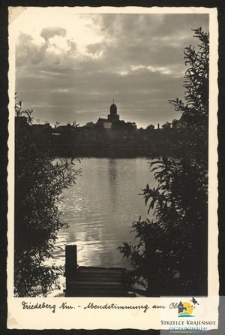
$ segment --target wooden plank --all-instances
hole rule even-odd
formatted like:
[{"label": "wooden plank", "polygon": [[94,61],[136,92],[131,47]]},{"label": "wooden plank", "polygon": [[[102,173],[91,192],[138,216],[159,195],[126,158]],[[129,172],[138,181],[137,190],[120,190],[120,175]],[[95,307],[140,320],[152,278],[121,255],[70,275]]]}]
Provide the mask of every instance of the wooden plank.
[{"label": "wooden plank", "polygon": [[[78,276],[83,277],[87,277],[91,276],[99,278],[104,277],[109,277],[116,278],[121,277],[125,275],[125,273],[109,273],[107,272],[103,273],[105,272],[100,273],[92,272],[84,272],[84,273],[79,271],[75,273],[72,277],[76,277]],[[70,277],[72,276],[68,276],[66,277]]]},{"label": "wooden plank", "polygon": [[79,286],[72,284],[73,285],[69,285],[68,284],[67,289],[72,289],[76,291],[77,290],[85,291],[88,290],[103,290],[101,291],[110,290],[117,290],[122,291],[120,290],[125,290],[125,288],[121,286],[116,286],[118,287],[112,286],[93,286],[91,285]]},{"label": "wooden plank", "polygon": [[109,277],[101,277],[91,276],[89,277],[77,276],[75,277],[67,278],[67,281],[70,282],[100,282],[98,281],[107,282],[111,282],[120,283],[122,282],[122,278],[120,277],[113,277],[115,278]]},{"label": "wooden plank", "polygon": [[122,285],[124,284],[120,281],[84,281],[70,280],[68,281],[67,282],[67,283],[71,283],[72,285],[72,283],[78,285],[90,285],[92,284],[96,286],[99,285],[113,285],[117,286]]},{"label": "wooden plank", "polygon": [[96,291],[91,290],[87,290],[83,291],[79,290],[67,290],[66,292],[66,296],[69,297],[121,297],[128,296],[128,292],[127,291],[113,290],[104,291],[106,290],[94,290]]},{"label": "wooden plank", "polygon": [[79,274],[80,273],[89,274],[93,273],[101,275],[102,274],[109,274],[116,275],[125,273],[125,271],[119,270],[115,270],[117,271],[112,270],[104,269],[106,270],[90,269],[78,269]]},{"label": "wooden plank", "polygon": [[100,282],[98,281],[105,282],[109,282],[122,283],[122,280],[120,278],[116,279],[110,278],[99,278],[93,277],[95,278],[71,278],[66,281],[71,282]]},{"label": "wooden plank", "polygon": [[125,270],[126,272],[126,268],[116,267],[105,267],[89,266],[79,266],[78,268],[82,270],[107,270],[120,271],[120,270],[124,271]]},{"label": "wooden plank", "polygon": [[104,296],[113,295],[116,293],[114,292],[121,294],[121,295],[127,292],[127,290],[123,289],[115,289],[107,288],[109,289],[98,288],[92,289],[94,288],[90,287],[83,289],[79,288],[69,287],[67,290],[67,292],[74,292],[74,294],[84,294],[82,295],[87,296],[89,291],[89,293],[92,292],[96,294],[99,294],[99,292]]},{"label": "wooden plank", "polygon": [[103,268],[80,268],[79,266],[78,271],[81,273],[110,273],[114,274],[123,273],[127,270],[123,269],[119,269]]},{"label": "wooden plank", "polygon": [[122,280],[125,277],[121,275],[119,276],[104,275],[100,276],[94,274],[86,275],[81,274],[76,276],[67,277],[67,280],[90,280],[90,278],[93,278],[94,280],[103,281],[108,279],[114,281]]},{"label": "wooden plank", "polygon": [[78,287],[78,286],[81,287],[85,287],[89,286],[94,287],[124,287],[121,283],[117,282],[92,282],[94,281],[78,282],[74,281],[72,282],[68,282],[68,285],[72,285]]},{"label": "wooden plank", "polygon": [[89,275],[102,276],[112,276],[112,277],[122,276],[126,273],[122,272],[110,272],[106,271],[104,272],[88,271],[90,272],[84,271],[86,272],[81,271],[77,271],[77,272],[73,274],[76,275],[81,275],[86,276],[84,275],[89,276]]},{"label": "wooden plank", "polygon": [[87,281],[91,280],[98,281],[123,281],[124,279],[124,277],[122,276],[112,276],[108,275],[104,276],[98,276],[91,274],[92,275],[88,275],[82,276],[84,275],[71,276],[67,277],[66,280],[70,280]]},{"label": "wooden plank", "polygon": [[91,297],[95,298],[98,297],[103,298],[101,297],[106,297],[111,298],[109,297],[116,298],[132,297],[136,297],[136,295],[135,294],[131,292],[127,292],[123,294],[118,293],[112,294],[104,294],[98,293],[100,294],[90,293],[86,295],[80,294],[79,293],[75,294],[72,291],[71,293],[65,294],[65,297],[83,297]]},{"label": "wooden plank", "polygon": [[69,286],[82,287],[86,287],[90,286],[94,288],[95,287],[111,287],[120,288],[120,287],[124,288],[125,286],[118,282],[86,282],[78,282],[74,281],[76,282],[67,282],[67,287]]},{"label": "wooden plank", "polygon": [[67,278],[67,281],[91,281],[100,282],[98,281],[107,282],[111,282],[109,281],[116,282],[124,282],[123,278],[121,277],[100,277],[92,276],[88,277],[78,276],[73,276],[75,277],[71,277]]},{"label": "wooden plank", "polygon": [[[109,277],[115,278],[120,277],[122,277],[127,274],[123,273],[116,273],[104,272],[100,273],[94,272],[88,272],[90,273],[86,272],[84,273],[82,272],[78,272],[73,274],[72,277],[79,276],[91,276],[102,277],[100,276]],[[67,276],[67,277],[71,277],[72,276]]]}]

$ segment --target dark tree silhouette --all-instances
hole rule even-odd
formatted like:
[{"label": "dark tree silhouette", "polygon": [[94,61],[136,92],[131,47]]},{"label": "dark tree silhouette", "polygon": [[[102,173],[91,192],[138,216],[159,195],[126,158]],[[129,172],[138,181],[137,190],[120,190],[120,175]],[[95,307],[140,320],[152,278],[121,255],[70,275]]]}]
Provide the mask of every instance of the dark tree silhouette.
[{"label": "dark tree silhouette", "polygon": [[75,178],[79,172],[72,159],[69,161],[65,159],[56,160],[52,160],[47,151],[44,152],[36,146],[31,135],[32,112],[23,110],[21,102],[15,105],[16,112],[15,125],[15,223],[14,244],[15,248],[14,263],[14,279],[15,295],[20,297],[31,296],[35,296],[42,293],[44,296],[54,283],[58,275],[63,270],[59,267],[46,265],[46,260],[50,258],[57,238],[57,233],[59,229],[66,226],[60,217],[60,212],[58,206],[63,189],[68,187],[75,182]]},{"label": "dark tree silhouette", "polygon": [[182,158],[162,158],[151,163],[151,168],[158,183],[157,187],[152,189],[148,184],[142,192],[149,212],[153,211],[155,220],[140,220],[133,223],[133,231],[136,235],[137,243],[133,245],[124,242],[123,246],[119,247],[124,257],[129,259],[133,267],[135,276],[146,288],[146,295],[202,295],[207,294],[207,209],[208,199],[207,192],[208,188],[207,167],[208,101],[208,73],[209,51],[209,35],[200,28],[193,30],[200,43],[197,51],[191,46],[185,49],[185,63],[188,67],[184,77],[185,97],[185,104],[181,99],[170,100],[176,110],[182,113],[179,123],[179,127],[190,135],[179,144],[183,150]]}]

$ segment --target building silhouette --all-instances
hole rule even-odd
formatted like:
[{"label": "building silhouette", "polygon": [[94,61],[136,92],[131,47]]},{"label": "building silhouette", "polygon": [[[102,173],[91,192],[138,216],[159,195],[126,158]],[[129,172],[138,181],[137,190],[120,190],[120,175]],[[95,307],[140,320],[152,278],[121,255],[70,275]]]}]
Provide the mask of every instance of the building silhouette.
[{"label": "building silhouette", "polygon": [[99,118],[97,122],[97,124],[101,124],[106,129],[111,129],[113,122],[118,121],[119,121],[120,117],[117,113],[117,106],[114,102],[114,100],[113,99],[113,103],[110,107],[110,114],[108,114],[108,118]]},{"label": "building silhouette", "polygon": [[117,107],[113,99],[113,103],[110,107],[110,114],[108,115],[108,119],[110,122],[119,121],[119,115],[117,113]]}]

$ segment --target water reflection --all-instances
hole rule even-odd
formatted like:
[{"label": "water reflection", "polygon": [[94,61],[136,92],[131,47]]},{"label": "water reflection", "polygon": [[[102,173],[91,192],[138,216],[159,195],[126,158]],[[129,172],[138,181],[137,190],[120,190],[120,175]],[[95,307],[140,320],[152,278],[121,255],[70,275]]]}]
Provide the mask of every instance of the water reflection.
[{"label": "water reflection", "polygon": [[108,162],[108,172],[109,180],[113,186],[115,185],[117,177],[118,172],[117,171],[117,161],[119,160],[115,159],[109,159]]},{"label": "water reflection", "polygon": [[112,202],[114,207],[116,204],[116,199],[118,195],[117,190],[118,190],[117,183],[117,160],[115,159],[109,159],[108,162],[108,172],[109,182],[110,190],[109,188],[110,194],[110,199]]},{"label": "water reflection", "polygon": [[57,246],[55,256],[57,262],[64,263],[64,253],[65,245],[70,244],[77,244],[78,248],[78,265],[95,266],[128,266],[127,261],[121,257],[121,255],[117,248],[124,241],[133,241],[134,236],[130,234],[131,226],[132,222],[138,219],[141,214],[142,218],[147,216],[147,211],[142,197],[137,195],[147,183],[152,187],[154,183],[153,175],[149,172],[149,165],[147,160],[143,158],[129,159],[86,158],[82,160],[81,166],[82,170],[82,176],[78,178],[76,184],[72,187],[64,191],[64,200],[60,206],[63,213],[63,219],[71,226],[67,229],[62,229],[59,233]]}]

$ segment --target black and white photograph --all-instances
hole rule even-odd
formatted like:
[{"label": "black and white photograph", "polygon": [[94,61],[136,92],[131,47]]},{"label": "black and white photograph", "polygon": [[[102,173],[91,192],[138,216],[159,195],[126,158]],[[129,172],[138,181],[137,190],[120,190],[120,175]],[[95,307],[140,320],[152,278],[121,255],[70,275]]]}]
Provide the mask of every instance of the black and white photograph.
[{"label": "black and white photograph", "polygon": [[[217,97],[216,40],[211,37],[217,30],[215,15],[208,10],[171,10],[154,10],[137,8],[23,7],[9,9],[10,67],[11,158],[10,167],[14,177],[10,199],[12,212],[9,216],[9,257],[11,269],[8,280],[9,297],[14,301],[22,301],[22,310],[48,308],[54,313],[54,301],[87,301],[85,308],[95,308],[95,298],[113,299],[112,309],[126,308],[126,301],[130,301],[145,313],[148,308],[143,302],[165,297],[189,297],[181,312],[189,317],[198,306],[198,298],[218,295],[218,280],[216,259],[208,260],[216,255],[217,218],[212,219],[217,209],[217,177],[216,173],[217,155]],[[42,308],[35,305],[40,299]]]}]

